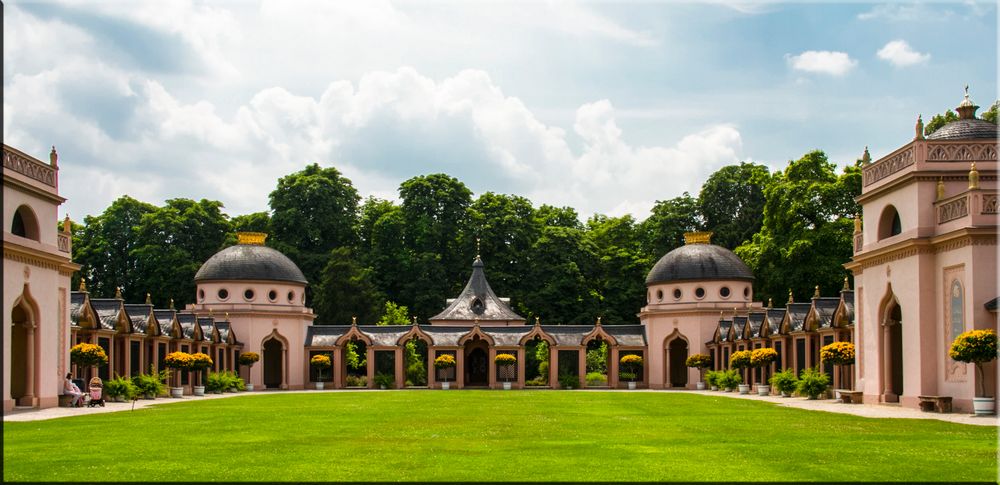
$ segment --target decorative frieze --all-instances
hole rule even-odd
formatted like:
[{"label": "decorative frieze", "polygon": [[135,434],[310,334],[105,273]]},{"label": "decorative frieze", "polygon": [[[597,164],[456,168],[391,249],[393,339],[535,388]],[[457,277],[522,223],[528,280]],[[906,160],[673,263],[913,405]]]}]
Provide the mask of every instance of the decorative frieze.
[{"label": "decorative frieze", "polygon": [[965,144],[932,144],[928,145],[928,150],[927,161],[942,162],[960,162],[983,161],[997,161],[997,147],[995,143],[967,143]]},{"label": "decorative frieze", "polygon": [[998,214],[998,194],[987,194],[983,196],[983,204],[981,214]]},{"label": "decorative frieze", "polygon": [[55,170],[50,166],[43,164],[10,150],[3,149],[3,166],[5,170],[11,170],[18,173],[52,187],[56,187],[56,175]]},{"label": "decorative frieze", "polygon": [[912,147],[899,153],[881,160],[863,169],[863,185],[867,186],[879,181],[913,164],[914,162],[914,153]]},{"label": "decorative frieze", "polygon": [[968,197],[962,197],[960,198],[943,204],[938,207],[938,224],[941,224],[969,215],[968,201]]},{"label": "decorative frieze", "polygon": [[862,250],[863,244],[863,234],[859,233],[854,235],[853,240],[854,254],[858,253]]},{"label": "decorative frieze", "polygon": [[69,236],[59,233],[61,234],[57,234],[57,246],[59,251],[66,253],[70,253],[71,249],[70,245],[71,241]]}]

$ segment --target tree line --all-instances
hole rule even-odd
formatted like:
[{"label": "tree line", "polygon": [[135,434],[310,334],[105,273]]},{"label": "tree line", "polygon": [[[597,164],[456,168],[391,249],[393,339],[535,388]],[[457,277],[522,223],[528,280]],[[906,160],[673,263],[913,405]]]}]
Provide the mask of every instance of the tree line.
[{"label": "tree line", "polygon": [[110,296],[119,286],[126,301],[143,301],[147,292],[159,308],[173,300],[178,309],[195,299],[194,275],[202,263],[222,248],[236,243],[236,231],[268,232],[267,244],[292,258],[310,282],[307,297],[322,324],[349,324],[355,315],[360,323],[375,323],[385,317],[387,302],[404,306],[422,322],[443,309],[446,298],[456,296],[468,279],[477,247],[483,258],[490,283],[498,295],[511,297],[513,309],[532,322],[537,315],[544,323],[589,324],[599,316],[608,324],[637,323],[636,313],[645,303],[645,275],[662,255],[683,244],[683,233],[694,230],[714,231],[713,243],[735,250],[756,274],[756,299],[784,302],[789,288],[802,299],[812,294],[815,284],[828,294],[837,291],[846,272],[841,265],[851,257],[852,218],[860,211],[853,198],[860,194],[860,161],[839,172],[822,151],[812,151],[773,174],[763,165],[745,162],[720,168],[707,179],[697,196],[687,194],[656,202],[648,218],[640,222],[630,215],[615,217],[595,213],[583,222],[573,208],[534,204],[525,197],[487,192],[475,197],[462,181],[444,174],[417,175],[399,185],[399,203],[372,197],[362,200],[351,181],[334,168],[313,164],[279,179],[269,198],[270,211],[227,217],[220,201],[172,199],[160,207],[123,195],[102,212],[73,227],[73,257],[83,267],[74,277],[74,288],[82,277],[93,295]]}]

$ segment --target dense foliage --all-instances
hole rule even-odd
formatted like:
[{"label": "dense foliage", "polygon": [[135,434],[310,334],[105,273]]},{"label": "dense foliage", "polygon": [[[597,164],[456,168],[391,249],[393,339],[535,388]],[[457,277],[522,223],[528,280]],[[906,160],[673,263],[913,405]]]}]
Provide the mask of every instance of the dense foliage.
[{"label": "dense foliage", "polygon": [[70,352],[71,362],[76,365],[82,367],[87,367],[102,366],[108,364],[108,358],[106,353],[103,348],[97,345],[88,343],[81,343],[71,347]]},{"label": "dense foliage", "polygon": [[973,330],[962,333],[954,340],[949,351],[949,356],[956,361],[974,364],[980,376],[980,395],[984,394],[984,372],[981,364],[995,360],[998,354],[998,336],[993,330]]},{"label": "dense foliage", "polygon": [[823,362],[827,362],[838,365],[852,365],[855,361],[855,347],[853,343],[849,342],[835,342],[824,346],[820,350],[820,357]]}]

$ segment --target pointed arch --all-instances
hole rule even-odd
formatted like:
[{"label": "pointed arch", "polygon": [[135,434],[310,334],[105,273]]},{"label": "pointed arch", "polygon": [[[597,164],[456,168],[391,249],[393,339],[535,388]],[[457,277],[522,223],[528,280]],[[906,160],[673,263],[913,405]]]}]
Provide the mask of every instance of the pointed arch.
[{"label": "pointed arch", "polygon": [[680,387],[687,387],[689,381],[686,361],[691,348],[690,342],[688,338],[680,332],[676,327],[671,334],[664,338],[661,350],[664,356],[664,366],[663,371],[664,381],[663,385],[667,388]]},{"label": "pointed arch", "polygon": [[581,341],[581,346],[586,346],[593,339],[600,338],[614,345],[618,345],[617,339],[605,331],[602,326],[596,325],[593,330],[584,335]]},{"label": "pointed arch", "polygon": [[[887,283],[886,291],[879,304],[879,313],[880,323],[883,325],[890,325],[891,315],[895,308],[900,307],[898,300],[895,295],[891,283]],[[894,322],[898,324],[902,322]]]},{"label": "pointed arch", "polygon": [[289,347],[288,339],[279,333],[277,329],[272,329],[271,333],[266,336],[261,340],[260,345],[262,357],[262,362],[263,384],[268,388],[277,388],[282,389],[287,388],[288,382],[287,376],[288,366],[287,354]]},{"label": "pointed arch", "polygon": [[535,325],[532,329],[519,340],[519,345],[523,346],[525,345],[536,337],[547,342],[551,346],[555,345],[555,338],[543,330],[540,325]]},{"label": "pointed arch", "polygon": [[356,326],[352,325],[349,330],[335,341],[335,346],[341,347],[351,340],[356,339],[364,342],[366,346],[372,346],[372,339],[366,334],[360,331],[360,329]]},{"label": "pointed arch", "polygon": [[408,331],[399,338],[396,343],[398,345],[402,345],[414,338],[420,339],[426,342],[428,346],[432,346],[436,345],[432,337],[420,328],[419,325],[413,325],[409,331]]},{"label": "pointed arch", "polygon": [[15,299],[9,317],[11,321],[10,340],[7,355],[8,361],[10,393],[9,397],[18,405],[27,406],[37,406],[36,393],[38,386],[37,362],[40,351],[39,340],[36,334],[40,317],[40,309],[37,302],[31,294],[29,284],[25,283],[20,296]]},{"label": "pointed arch", "polygon": [[[680,332],[678,328],[674,328],[672,332],[664,338],[663,342],[663,346],[666,347],[674,340],[679,338],[689,345],[690,345],[690,341],[685,335]],[[715,333],[718,334],[718,328]]]},{"label": "pointed arch", "polygon": [[481,329],[478,325],[473,327],[470,331],[463,335],[458,339],[458,343],[460,346],[465,344],[470,340],[477,336],[481,339],[487,342],[491,347],[495,345],[495,340],[490,336],[481,330]]}]

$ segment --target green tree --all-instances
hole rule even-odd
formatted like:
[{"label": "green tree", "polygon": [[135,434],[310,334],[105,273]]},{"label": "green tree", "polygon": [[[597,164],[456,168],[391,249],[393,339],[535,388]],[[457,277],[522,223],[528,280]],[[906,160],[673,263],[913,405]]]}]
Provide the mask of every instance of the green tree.
[{"label": "green tree", "polygon": [[698,199],[698,211],[703,219],[704,228],[713,232],[712,242],[729,249],[734,249],[759,231],[763,220],[763,210],[765,202],[764,192],[771,179],[770,171],[766,166],[745,162],[739,164],[726,166],[713,173],[702,186]]},{"label": "green tree", "polygon": [[596,258],[596,265],[593,273],[588,280],[588,285],[597,298],[599,307],[598,313],[607,324],[637,324],[636,313],[643,304],[645,296],[644,278],[651,265],[650,261],[641,250],[639,228],[632,216],[612,217],[601,215],[595,215],[588,220],[585,237],[593,246]]},{"label": "green tree", "polygon": [[382,315],[376,324],[382,326],[393,325],[409,325],[411,322],[408,309],[406,306],[398,305],[391,301],[386,301],[383,310]]},{"label": "green tree", "polygon": [[654,262],[671,250],[684,244],[684,233],[696,230],[701,226],[698,214],[698,201],[685,191],[681,196],[663,201],[657,201],[651,211],[651,215],[640,225],[640,232],[642,236],[643,250],[647,255]]},{"label": "green tree", "polygon": [[367,257],[373,250],[373,240],[376,223],[385,215],[391,212],[399,210],[399,207],[394,204],[390,201],[373,197],[369,197],[364,200],[359,212],[358,230],[360,241],[360,246],[361,254]]},{"label": "green tree", "polygon": [[143,276],[139,271],[139,262],[133,250],[141,244],[137,235],[142,216],[156,211],[156,206],[125,196],[115,200],[100,216],[86,216],[82,230],[77,232],[78,238],[74,238],[73,251],[73,260],[82,265],[79,273],[86,282],[89,292],[96,297],[111,297],[120,285],[123,289],[123,295],[127,301],[142,301],[148,286],[143,280]]},{"label": "green tree", "polygon": [[736,253],[746,262],[756,276],[755,289],[756,297],[761,300],[772,298],[781,302],[789,288],[801,298],[812,295],[814,286],[818,285],[828,294],[838,290],[847,273],[842,264],[850,259],[852,252],[853,215],[860,211],[854,200],[861,190],[860,160],[837,176],[834,163],[829,162],[823,152],[818,150],[806,154],[800,159],[789,163],[784,172],[776,174],[774,182],[765,190],[766,201],[762,228],[751,240],[736,249]]},{"label": "green tree", "polygon": [[518,312],[529,319],[537,315],[549,323],[570,324],[592,323],[599,312],[599,295],[590,284],[597,267],[596,247],[585,236],[583,230],[551,226],[543,229],[541,235],[532,247],[528,257],[528,269],[523,286],[527,289],[523,303],[518,305]]},{"label": "green tree", "polygon": [[998,109],[1000,109],[1000,101],[995,101],[988,109],[981,114],[981,119],[997,125],[998,122]]},{"label": "green tree", "polygon": [[476,238],[480,238],[480,253],[486,265],[487,274],[492,288],[500,295],[512,297],[516,302],[523,297],[520,286],[527,270],[527,254],[540,233],[541,227],[536,218],[530,201],[522,197],[487,192],[478,197],[469,208],[469,229],[464,232],[468,235],[466,245],[474,251]]},{"label": "green tree", "polygon": [[956,113],[951,110],[947,110],[943,115],[941,114],[934,115],[924,128],[924,135],[926,136],[935,132],[946,124],[959,119]]},{"label": "green tree", "polygon": [[583,227],[579,219],[578,213],[572,208],[567,206],[559,207],[544,204],[537,209],[535,216],[536,220],[542,227],[551,226],[581,229]]},{"label": "green tree", "polygon": [[234,217],[230,220],[233,232],[259,232],[271,234],[270,219],[270,215],[266,212],[257,212]]},{"label": "green tree", "polygon": [[355,258],[352,249],[345,247],[331,250],[326,267],[322,271],[318,286],[314,291],[313,308],[317,315],[317,321],[323,324],[343,325],[349,323],[355,315],[361,323],[369,323],[377,320],[379,313],[379,303],[383,298],[372,281],[371,270],[360,265]]}]

